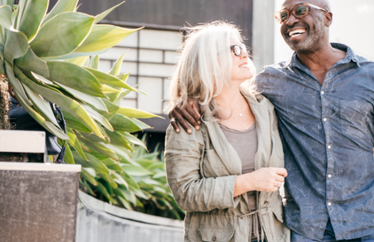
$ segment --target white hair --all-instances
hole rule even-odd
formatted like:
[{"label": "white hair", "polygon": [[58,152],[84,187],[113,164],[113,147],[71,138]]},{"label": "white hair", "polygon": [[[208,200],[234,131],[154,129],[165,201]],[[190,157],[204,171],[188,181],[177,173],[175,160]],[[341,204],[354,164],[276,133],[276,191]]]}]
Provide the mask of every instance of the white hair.
[{"label": "white hair", "polygon": [[[243,39],[238,28],[234,25],[223,21],[216,21],[214,22],[196,26],[187,29],[188,33],[185,40],[178,64],[177,63],[176,71],[171,80],[171,109],[180,103],[182,107],[186,104],[188,97],[192,98],[198,101],[203,111],[210,107],[214,114],[218,118],[218,108],[213,98],[220,94],[224,85],[230,87],[231,83],[232,56],[230,52],[230,40],[231,36],[235,37],[242,43]],[[253,64],[251,68],[255,76],[255,70]]]}]

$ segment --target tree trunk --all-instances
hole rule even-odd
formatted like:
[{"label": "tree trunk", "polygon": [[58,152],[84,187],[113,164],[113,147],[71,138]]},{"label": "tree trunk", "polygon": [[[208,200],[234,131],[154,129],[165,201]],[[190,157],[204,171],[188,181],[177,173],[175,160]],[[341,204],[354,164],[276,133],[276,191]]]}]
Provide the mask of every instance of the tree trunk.
[{"label": "tree trunk", "polygon": [[9,108],[9,101],[10,99],[8,89],[8,84],[6,80],[3,76],[0,75],[0,129],[5,129],[9,130],[10,128],[10,124],[8,116]]}]

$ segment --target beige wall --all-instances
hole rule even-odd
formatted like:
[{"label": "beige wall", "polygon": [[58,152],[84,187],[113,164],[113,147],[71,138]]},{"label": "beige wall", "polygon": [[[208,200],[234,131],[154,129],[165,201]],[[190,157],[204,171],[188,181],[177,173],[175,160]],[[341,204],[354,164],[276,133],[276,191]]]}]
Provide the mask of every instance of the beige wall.
[{"label": "beige wall", "polygon": [[123,99],[121,105],[127,107],[138,108],[150,112],[159,114],[163,113],[166,104],[167,104],[169,88],[169,77],[173,74],[175,66],[178,60],[178,55],[176,51],[182,46],[182,34],[177,31],[167,31],[144,29],[132,34],[127,37],[119,44],[100,56],[100,62],[99,69],[106,72],[112,67],[117,59],[126,52],[121,70],[121,74],[130,72],[130,76],[126,82],[132,86],[139,84],[139,89],[150,95],[131,93]]}]

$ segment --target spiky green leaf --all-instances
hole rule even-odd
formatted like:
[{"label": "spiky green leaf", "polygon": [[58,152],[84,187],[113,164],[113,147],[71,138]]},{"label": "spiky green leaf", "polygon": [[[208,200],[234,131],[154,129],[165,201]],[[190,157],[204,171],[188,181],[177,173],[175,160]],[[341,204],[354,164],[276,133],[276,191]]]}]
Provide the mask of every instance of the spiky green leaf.
[{"label": "spiky green leaf", "polygon": [[110,138],[111,144],[112,144],[124,147],[125,148],[132,151],[132,149],[129,143],[129,140],[124,137],[123,135],[118,132],[114,131],[109,131],[108,129],[107,133]]},{"label": "spiky green leaf", "polygon": [[119,159],[113,150],[110,149],[106,147],[106,145],[102,142],[93,142],[93,141],[82,136],[78,136],[78,139],[84,143],[84,144],[102,154],[115,160],[119,160]]},{"label": "spiky green leaf", "polygon": [[126,173],[131,175],[132,176],[143,176],[150,175],[153,173],[148,170],[140,166],[134,166],[127,164],[121,164],[123,168],[123,169]]},{"label": "spiky green leaf", "polygon": [[49,20],[53,17],[63,12],[73,12],[77,6],[78,0],[59,0],[44,20],[43,23],[43,24]]},{"label": "spiky green leaf", "polygon": [[56,104],[61,107],[64,111],[68,112],[77,119],[92,130],[97,136],[104,138],[97,126],[95,122],[88,114],[85,110],[79,103],[72,99],[62,94],[62,93],[42,85],[36,83],[31,80],[22,73],[22,71],[15,67],[15,71],[17,76],[20,80],[30,88],[41,95],[48,100]]},{"label": "spiky green leaf", "polygon": [[32,50],[30,47],[26,54],[19,58],[15,60],[15,63],[20,69],[33,72],[41,75],[47,78],[49,78],[49,70],[46,61],[45,61],[41,59],[37,56],[35,54]]},{"label": "spiky green leaf", "polygon": [[18,12],[18,13],[15,20],[14,24],[14,28],[17,29],[19,28],[23,15],[28,0],[19,0],[17,8]]},{"label": "spiky green leaf", "polygon": [[91,60],[90,67],[90,68],[94,69],[98,69],[99,63],[99,55],[94,56]]},{"label": "spiky green leaf", "polygon": [[93,25],[94,19],[93,17],[86,14],[74,12],[65,12],[57,15],[44,24],[40,29],[37,36],[31,41],[30,46],[38,57],[57,57],[66,55],[74,51],[85,39],[90,32]]},{"label": "spiky green leaf", "polygon": [[110,158],[106,158],[108,159],[101,160],[108,168],[115,171],[122,172],[122,168],[119,163],[114,160]]},{"label": "spiky green leaf", "polygon": [[25,85],[24,88],[28,96],[32,102],[34,107],[38,112],[40,114],[47,120],[51,122],[57,126],[55,127],[59,127],[59,125],[53,113],[49,102],[41,97],[40,96],[40,95],[29,88]]},{"label": "spiky green leaf", "polygon": [[75,163],[72,152],[69,145],[67,143],[65,152],[64,161],[68,164],[75,164]]},{"label": "spiky green leaf", "polygon": [[5,64],[6,73],[9,81],[14,90],[14,92],[17,92],[29,106],[33,106],[31,102],[26,95],[26,94],[23,87],[18,79],[15,77],[13,69],[11,65],[6,61]]},{"label": "spiky green leaf", "polygon": [[9,64],[13,65],[13,60],[22,56],[26,54],[29,48],[28,41],[25,35],[22,33],[15,30],[6,29],[6,39],[4,49],[4,55],[5,59]]},{"label": "spiky green leaf", "polygon": [[109,174],[109,169],[98,159],[96,157],[89,154],[86,154],[88,161],[84,160],[77,152],[73,151],[73,154],[76,164],[80,164],[84,167],[93,168],[97,171],[103,174]]},{"label": "spiky green leaf", "polygon": [[113,131],[113,128],[109,121],[100,114],[90,107],[90,106],[82,104],[82,107],[89,113],[92,118],[109,130]]},{"label": "spiky green leaf", "polygon": [[5,6],[0,6],[0,25],[5,28],[8,29],[11,27],[12,23],[12,11],[11,6],[7,5],[3,5]]},{"label": "spiky green leaf", "polygon": [[66,122],[67,126],[73,129],[78,131],[87,133],[91,133],[91,130],[80,122],[80,121],[73,116],[69,113],[63,110],[62,109],[64,117],[64,118]]},{"label": "spiky green leaf", "polygon": [[94,52],[107,49],[116,45],[121,42],[124,38],[130,34],[139,30],[140,29],[127,29],[111,25],[95,25],[87,38],[82,44],[75,52],[84,52],[88,53],[90,52]]},{"label": "spiky green leaf", "polygon": [[[114,75],[112,76],[116,76],[119,75],[121,68],[124,56],[125,56],[125,52],[124,54],[122,54],[120,58],[118,58],[116,62],[112,68],[109,72],[109,74]],[[119,79],[121,79],[120,77]]]},{"label": "spiky green leaf", "polygon": [[127,117],[121,114],[116,113],[113,117],[110,121],[110,122],[115,130],[119,131],[132,132],[136,132],[141,130],[141,129],[134,121]]},{"label": "spiky green leaf", "polygon": [[137,91],[126,83],[112,75],[104,73],[100,71],[90,68],[84,68],[93,74],[97,79],[100,83],[105,84],[112,87],[116,88],[120,88],[120,87],[131,90],[137,92]]},{"label": "spiky green leaf", "polygon": [[97,188],[100,192],[102,194],[106,197],[106,199],[112,203],[115,203],[114,199],[112,198],[107,189],[103,184],[99,182]]},{"label": "spiky green leaf", "polygon": [[48,121],[47,121],[38,113],[31,107],[30,107],[24,99],[17,93],[15,93],[15,94],[17,98],[20,103],[24,108],[34,119],[36,121],[47,130],[52,133],[56,135],[57,137],[61,139],[66,140],[68,139],[68,137],[62,130],[57,128],[54,124]]},{"label": "spiky green leaf", "polygon": [[76,98],[95,107],[95,108],[104,112],[104,113],[108,112],[108,110],[102,99],[97,97],[92,96],[84,93],[72,88],[66,86],[59,83],[60,88],[61,87],[72,95]]},{"label": "spiky green leaf", "polygon": [[103,12],[102,13],[95,16],[95,23],[97,23],[101,21],[103,19],[111,12],[116,8],[125,2],[124,0],[123,2],[122,2],[107,10]]},{"label": "spiky green leaf", "polygon": [[142,129],[142,130],[151,128],[150,126],[143,122],[135,118],[130,118],[130,120],[134,123],[141,129]]},{"label": "spiky green leaf", "polygon": [[11,8],[12,10],[13,6],[14,0],[0,0],[0,5],[9,5]]},{"label": "spiky green leaf", "polygon": [[47,11],[49,3],[49,0],[32,0],[28,1],[19,26],[19,30],[24,33],[27,37],[29,41],[36,35],[43,19]]},{"label": "spiky green leaf", "polygon": [[88,172],[87,173],[87,169],[91,169],[89,168],[82,168],[81,173],[80,173],[83,178],[92,184],[92,185],[97,186],[98,184],[93,175]]},{"label": "spiky green leaf", "polygon": [[76,136],[74,132],[71,128],[67,127],[67,134],[69,137],[68,143],[72,146],[75,150],[83,159],[87,160],[87,157],[86,157],[84,152],[83,151],[79,141]]},{"label": "spiky green leaf", "polygon": [[[112,189],[107,189],[110,190],[110,193],[113,193],[113,189],[117,189],[118,187],[118,185],[115,181],[113,177],[109,174],[98,174],[100,178],[104,180],[109,184]],[[110,195],[113,196],[113,194]]]},{"label": "spiky green leaf", "polygon": [[90,56],[80,56],[82,57],[78,57],[67,59],[64,60],[67,62],[69,62],[75,64],[79,66],[84,66],[87,61],[89,57]]},{"label": "spiky green leaf", "polygon": [[122,136],[123,134],[125,138],[126,138],[136,145],[137,145],[145,149],[146,151],[147,149],[147,148],[143,142],[134,136],[130,134],[125,132],[121,132]]},{"label": "spiky green leaf", "polygon": [[155,117],[163,119],[165,119],[162,117],[148,112],[133,108],[124,107],[120,107],[117,113],[122,114],[128,117],[129,118],[140,118],[144,119],[149,118],[155,118]]},{"label": "spiky green leaf", "polygon": [[[104,146],[113,151],[119,156],[130,162],[132,164],[135,164],[133,163],[132,163],[131,158],[132,154],[131,151],[123,147],[112,144],[104,144],[106,145]],[[122,163],[122,158],[121,161]]]},{"label": "spiky green leaf", "polygon": [[65,86],[69,87],[92,96],[107,98],[102,92],[101,85],[94,75],[90,73],[90,72],[79,66],[68,62],[54,61],[47,61],[48,66],[50,74],[50,80],[56,82],[57,84],[61,83]]}]

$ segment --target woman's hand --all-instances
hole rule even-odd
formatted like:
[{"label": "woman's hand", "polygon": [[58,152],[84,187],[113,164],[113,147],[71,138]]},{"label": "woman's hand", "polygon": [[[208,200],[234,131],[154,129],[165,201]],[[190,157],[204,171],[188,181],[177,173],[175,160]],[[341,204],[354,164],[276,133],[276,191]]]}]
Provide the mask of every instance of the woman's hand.
[{"label": "woman's hand", "polygon": [[277,191],[284,181],[284,180],[287,175],[287,170],[283,168],[275,168],[272,167],[268,168],[262,168],[253,172],[237,176],[235,184],[234,193],[234,197],[238,196],[249,191],[258,191],[273,192]]}]

